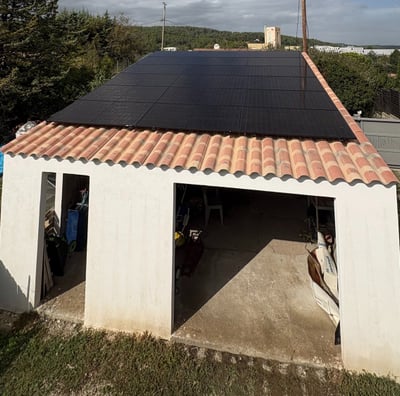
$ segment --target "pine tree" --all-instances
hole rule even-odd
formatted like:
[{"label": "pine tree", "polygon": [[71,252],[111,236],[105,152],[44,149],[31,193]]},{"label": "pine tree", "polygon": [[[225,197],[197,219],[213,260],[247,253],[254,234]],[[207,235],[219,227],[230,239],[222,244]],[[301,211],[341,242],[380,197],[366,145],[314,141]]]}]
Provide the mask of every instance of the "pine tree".
[{"label": "pine tree", "polygon": [[57,0],[1,0],[0,11],[1,24],[0,29],[0,134],[6,134],[8,128],[17,123],[48,114],[56,107],[57,100],[57,86],[63,75],[64,55],[61,49],[62,41],[56,21],[57,7]]}]

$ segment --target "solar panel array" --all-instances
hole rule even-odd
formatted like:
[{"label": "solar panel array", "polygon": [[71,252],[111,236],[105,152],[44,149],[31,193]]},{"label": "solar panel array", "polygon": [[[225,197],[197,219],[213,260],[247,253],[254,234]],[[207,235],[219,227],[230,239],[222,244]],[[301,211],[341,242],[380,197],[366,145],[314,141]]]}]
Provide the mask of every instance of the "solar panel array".
[{"label": "solar panel array", "polygon": [[156,52],[145,57],[122,72],[102,86],[51,116],[50,121],[75,124],[103,126],[120,126],[141,128],[247,134],[328,139],[354,139],[353,133],[299,52],[254,52],[240,51],[234,52],[200,51],[196,52]]}]

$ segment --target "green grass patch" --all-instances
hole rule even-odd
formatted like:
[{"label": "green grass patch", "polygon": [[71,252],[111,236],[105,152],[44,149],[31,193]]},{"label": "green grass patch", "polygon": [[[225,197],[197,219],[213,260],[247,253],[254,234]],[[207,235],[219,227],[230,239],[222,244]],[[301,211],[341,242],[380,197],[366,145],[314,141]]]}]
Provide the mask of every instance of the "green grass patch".
[{"label": "green grass patch", "polygon": [[276,362],[218,353],[207,351],[204,358],[198,357],[198,349],[158,340],[147,334],[136,336],[89,330],[55,321],[45,321],[34,315],[23,316],[12,331],[0,333],[0,395],[94,394],[101,395],[285,395],[400,395],[399,385],[392,381],[365,374],[358,376],[341,371],[280,364]]},{"label": "green grass patch", "polygon": [[375,375],[367,373],[356,375],[344,372],[340,388],[343,395],[350,396],[362,395],[375,396],[382,396],[387,395],[393,396],[400,395],[400,385],[392,379],[388,377],[379,377]]}]

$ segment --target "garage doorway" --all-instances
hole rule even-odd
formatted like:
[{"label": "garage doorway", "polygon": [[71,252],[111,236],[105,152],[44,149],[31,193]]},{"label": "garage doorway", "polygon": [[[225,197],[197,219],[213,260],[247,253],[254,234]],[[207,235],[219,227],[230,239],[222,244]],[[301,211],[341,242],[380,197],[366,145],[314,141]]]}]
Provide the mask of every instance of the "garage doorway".
[{"label": "garage doorway", "polygon": [[[313,236],[313,225],[316,221],[315,208],[312,203],[311,197],[233,189],[219,189],[223,210],[223,222],[217,209],[212,211],[207,226],[202,200],[204,186],[177,186],[177,212],[179,216],[181,192],[185,187],[190,209],[196,203],[193,222],[189,220],[188,227],[202,230],[204,252],[191,276],[181,276],[176,282],[175,309],[175,330],[173,336],[175,340],[225,351],[279,360],[315,363],[321,362],[337,365],[341,365],[340,346],[334,346],[335,326],[314,300],[307,268],[307,247],[311,248],[310,240]],[[319,211],[318,218],[320,225],[330,226],[325,219],[329,217]],[[180,259],[177,247],[175,258]]]},{"label": "garage doorway", "polygon": [[[44,251],[44,260],[42,276],[41,305],[38,310],[53,318],[83,322],[84,318],[86,267],[86,254],[87,232],[89,200],[89,177],[81,175],[63,174],[58,181],[54,174],[49,174],[43,179],[47,179],[47,185],[45,189],[46,199],[46,209],[44,217],[45,238]],[[61,195],[57,197],[57,192]]]}]

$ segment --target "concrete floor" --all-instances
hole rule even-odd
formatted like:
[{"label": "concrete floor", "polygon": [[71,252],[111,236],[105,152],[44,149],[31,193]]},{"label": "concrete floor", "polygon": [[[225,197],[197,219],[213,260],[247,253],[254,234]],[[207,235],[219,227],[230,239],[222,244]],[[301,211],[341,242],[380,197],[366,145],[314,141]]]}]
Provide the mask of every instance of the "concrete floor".
[{"label": "concrete floor", "polygon": [[228,196],[234,193],[234,200],[224,207],[224,225],[220,224],[217,212],[211,221],[204,235],[205,252],[196,270],[190,278],[182,277],[179,282],[179,293],[175,299],[175,331],[172,339],[190,344],[236,353],[288,362],[306,363],[318,365],[341,366],[340,346],[334,346],[335,327],[326,314],[314,301],[307,268],[306,244],[300,236],[307,228],[305,222],[307,207],[306,198],[265,193],[228,191]]},{"label": "concrete floor", "polygon": [[43,300],[41,305],[37,309],[37,311],[55,319],[66,320],[83,323],[84,318],[85,285],[86,263],[86,252],[74,252],[67,260],[64,271],[64,276],[53,276],[54,286]]}]

